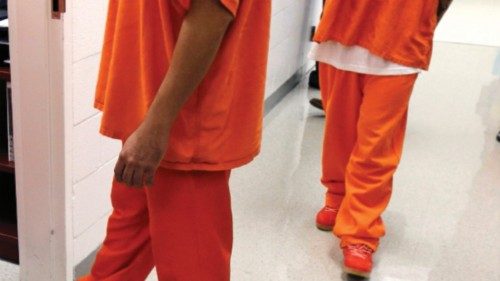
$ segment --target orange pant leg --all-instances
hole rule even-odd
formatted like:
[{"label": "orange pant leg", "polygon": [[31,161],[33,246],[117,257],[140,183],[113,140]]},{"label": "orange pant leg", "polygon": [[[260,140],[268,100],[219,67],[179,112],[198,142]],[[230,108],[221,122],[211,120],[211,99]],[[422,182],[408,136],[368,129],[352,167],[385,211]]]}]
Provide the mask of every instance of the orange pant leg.
[{"label": "orange pant leg", "polygon": [[146,194],[144,189],[131,189],[115,181],[113,182],[111,198],[113,207],[113,211],[108,221],[107,234],[102,246],[98,253],[90,275],[82,278],[80,281],[134,281],[145,280],[152,269],[154,264],[151,248],[148,224],[149,219]]},{"label": "orange pant leg", "polygon": [[156,173],[154,187],[143,189],[129,188],[115,182],[113,186],[112,199],[114,210],[109,220],[106,238],[97,256],[91,275],[84,277],[79,281],[144,281],[155,265],[157,270],[159,281],[179,280],[222,281],[229,280],[232,243],[232,216],[228,183],[230,171],[212,172],[184,172],[161,169]]},{"label": "orange pant leg", "polygon": [[160,281],[168,281],[172,280],[187,281],[195,280],[204,281],[230,281],[230,261],[232,250],[233,235],[232,228],[232,215],[228,183],[230,171],[210,172],[197,171],[191,172],[185,172],[160,169],[155,184],[151,189],[147,189],[150,219],[150,229],[157,273]]},{"label": "orange pant leg", "polygon": [[[362,86],[363,100],[359,110],[359,118],[357,124],[357,136],[356,143],[351,153],[345,175],[346,192],[339,212],[334,230],[335,235],[341,238],[341,247],[350,244],[363,243],[376,250],[380,239],[385,233],[381,215],[388,205],[392,190],[392,180],[401,158],[407,119],[409,101],[417,75],[387,76],[361,75],[357,82],[353,80],[345,80],[342,88],[349,89],[353,87],[350,83],[356,83]],[[338,134],[337,138],[344,138]]]},{"label": "orange pant leg", "polygon": [[359,110],[362,100],[362,90],[359,81],[359,74],[350,72],[340,71],[326,64],[320,63],[320,85],[323,104],[326,113],[324,135],[322,159],[322,183],[327,188],[325,205],[334,208],[339,208],[345,193],[345,178],[346,168],[357,138],[357,132],[356,128],[359,116]]}]

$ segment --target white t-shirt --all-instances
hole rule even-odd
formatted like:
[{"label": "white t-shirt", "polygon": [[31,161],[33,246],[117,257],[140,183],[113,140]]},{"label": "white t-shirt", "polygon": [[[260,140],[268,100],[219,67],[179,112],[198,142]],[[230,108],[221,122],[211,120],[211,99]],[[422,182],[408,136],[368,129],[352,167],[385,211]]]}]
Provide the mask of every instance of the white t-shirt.
[{"label": "white t-shirt", "polygon": [[406,75],[419,73],[423,70],[420,69],[406,66],[395,63],[384,59],[369,52],[369,50],[359,46],[346,46],[334,41],[330,41],[319,44],[314,42],[309,55],[310,59],[331,65],[338,69],[365,74],[378,75]]}]

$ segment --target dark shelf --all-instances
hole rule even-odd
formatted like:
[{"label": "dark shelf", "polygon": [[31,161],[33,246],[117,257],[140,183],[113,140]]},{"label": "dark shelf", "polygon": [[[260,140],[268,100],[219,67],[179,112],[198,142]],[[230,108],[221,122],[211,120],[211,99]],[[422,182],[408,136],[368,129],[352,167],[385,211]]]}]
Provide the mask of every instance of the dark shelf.
[{"label": "dark shelf", "polygon": [[[14,162],[9,162],[7,153],[8,141],[7,137],[8,133],[7,126],[8,122],[7,105],[6,84],[11,81],[11,75],[10,64],[3,61],[7,58],[9,58],[10,48],[8,44],[8,28],[1,28],[0,31],[0,92],[0,260],[19,264],[18,238],[16,197],[15,174],[15,167]],[[0,0],[0,18],[7,18],[7,0]]]},{"label": "dark shelf", "polygon": [[18,235],[16,222],[5,222],[0,220],[0,259],[15,263],[19,263],[18,250]]},{"label": "dark shelf", "polygon": [[16,202],[15,179],[13,173],[0,173],[0,259],[15,263],[18,263],[18,240],[17,221]]},{"label": "dark shelf", "polygon": [[0,80],[9,81],[11,80],[11,76],[10,69],[9,67],[0,67]]},{"label": "dark shelf", "polygon": [[14,173],[15,171],[15,167],[14,162],[9,162],[8,159],[8,155],[5,153],[0,153],[0,172]]}]

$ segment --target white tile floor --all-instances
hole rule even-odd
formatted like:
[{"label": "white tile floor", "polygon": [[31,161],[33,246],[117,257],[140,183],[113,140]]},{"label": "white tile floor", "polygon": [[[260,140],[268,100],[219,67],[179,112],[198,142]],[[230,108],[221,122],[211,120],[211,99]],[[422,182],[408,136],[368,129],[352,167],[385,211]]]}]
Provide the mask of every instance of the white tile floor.
[{"label": "white tile floor", "polygon": [[10,281],[19,280],[19,268],[18,266],[0,261],[0,281]]},{"label": "white tile floor", "polygon": [[500,46],[500,32],[498,32],[500,25],[500,1],[496,0],[455,0],[446,15],[443,19],[438,28],[435,37],[436,40],[440,41],[490,46]]},{"label": "white tile floor", "polygon": [[[495,136],[500,128],[500,73],[493,75],[494,63],[500,70],[500,49],[438,42],[435,49],[434,62],[430,72],[420,76],[412,101],[407,139],[402,164],[396,176],[393,199],[384,217],[387,227],[387,234],[376,257],[376,266],[370,280],[379,281],[469,280],[488,281],[500,280],[500,249],[497,242],[500,238],[500,143],[495,143]],[[318,95],[302,85],[293,92],[267,116],[262,153],[252,164],[234,172],[231,182],[235,220],[235,244],[233,262],[233,281],[305,281],[346,280],[341,271],[341,254],[337,247],[337,240],[327,233],[317,231],[314,226],[314,214],[322,204],[323,189],[319,183],[320,169],[320,155],[323,120],[321,112],[311,108],[307,102],[308,95]],[[0,262],[0,281],[17,281],[19,268]]]}]

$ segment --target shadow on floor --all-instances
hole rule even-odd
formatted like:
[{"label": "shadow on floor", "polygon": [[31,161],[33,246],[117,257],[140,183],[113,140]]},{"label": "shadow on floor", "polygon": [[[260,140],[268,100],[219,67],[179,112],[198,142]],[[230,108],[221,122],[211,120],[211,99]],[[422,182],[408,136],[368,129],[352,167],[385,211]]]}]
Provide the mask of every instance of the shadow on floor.
[{"label": "shadow on floor", "polygon": [[369,279],[370,278],[366,278],[349,274],[344,273],[342,277],[342,280],[347,281],[368,281]]}]

